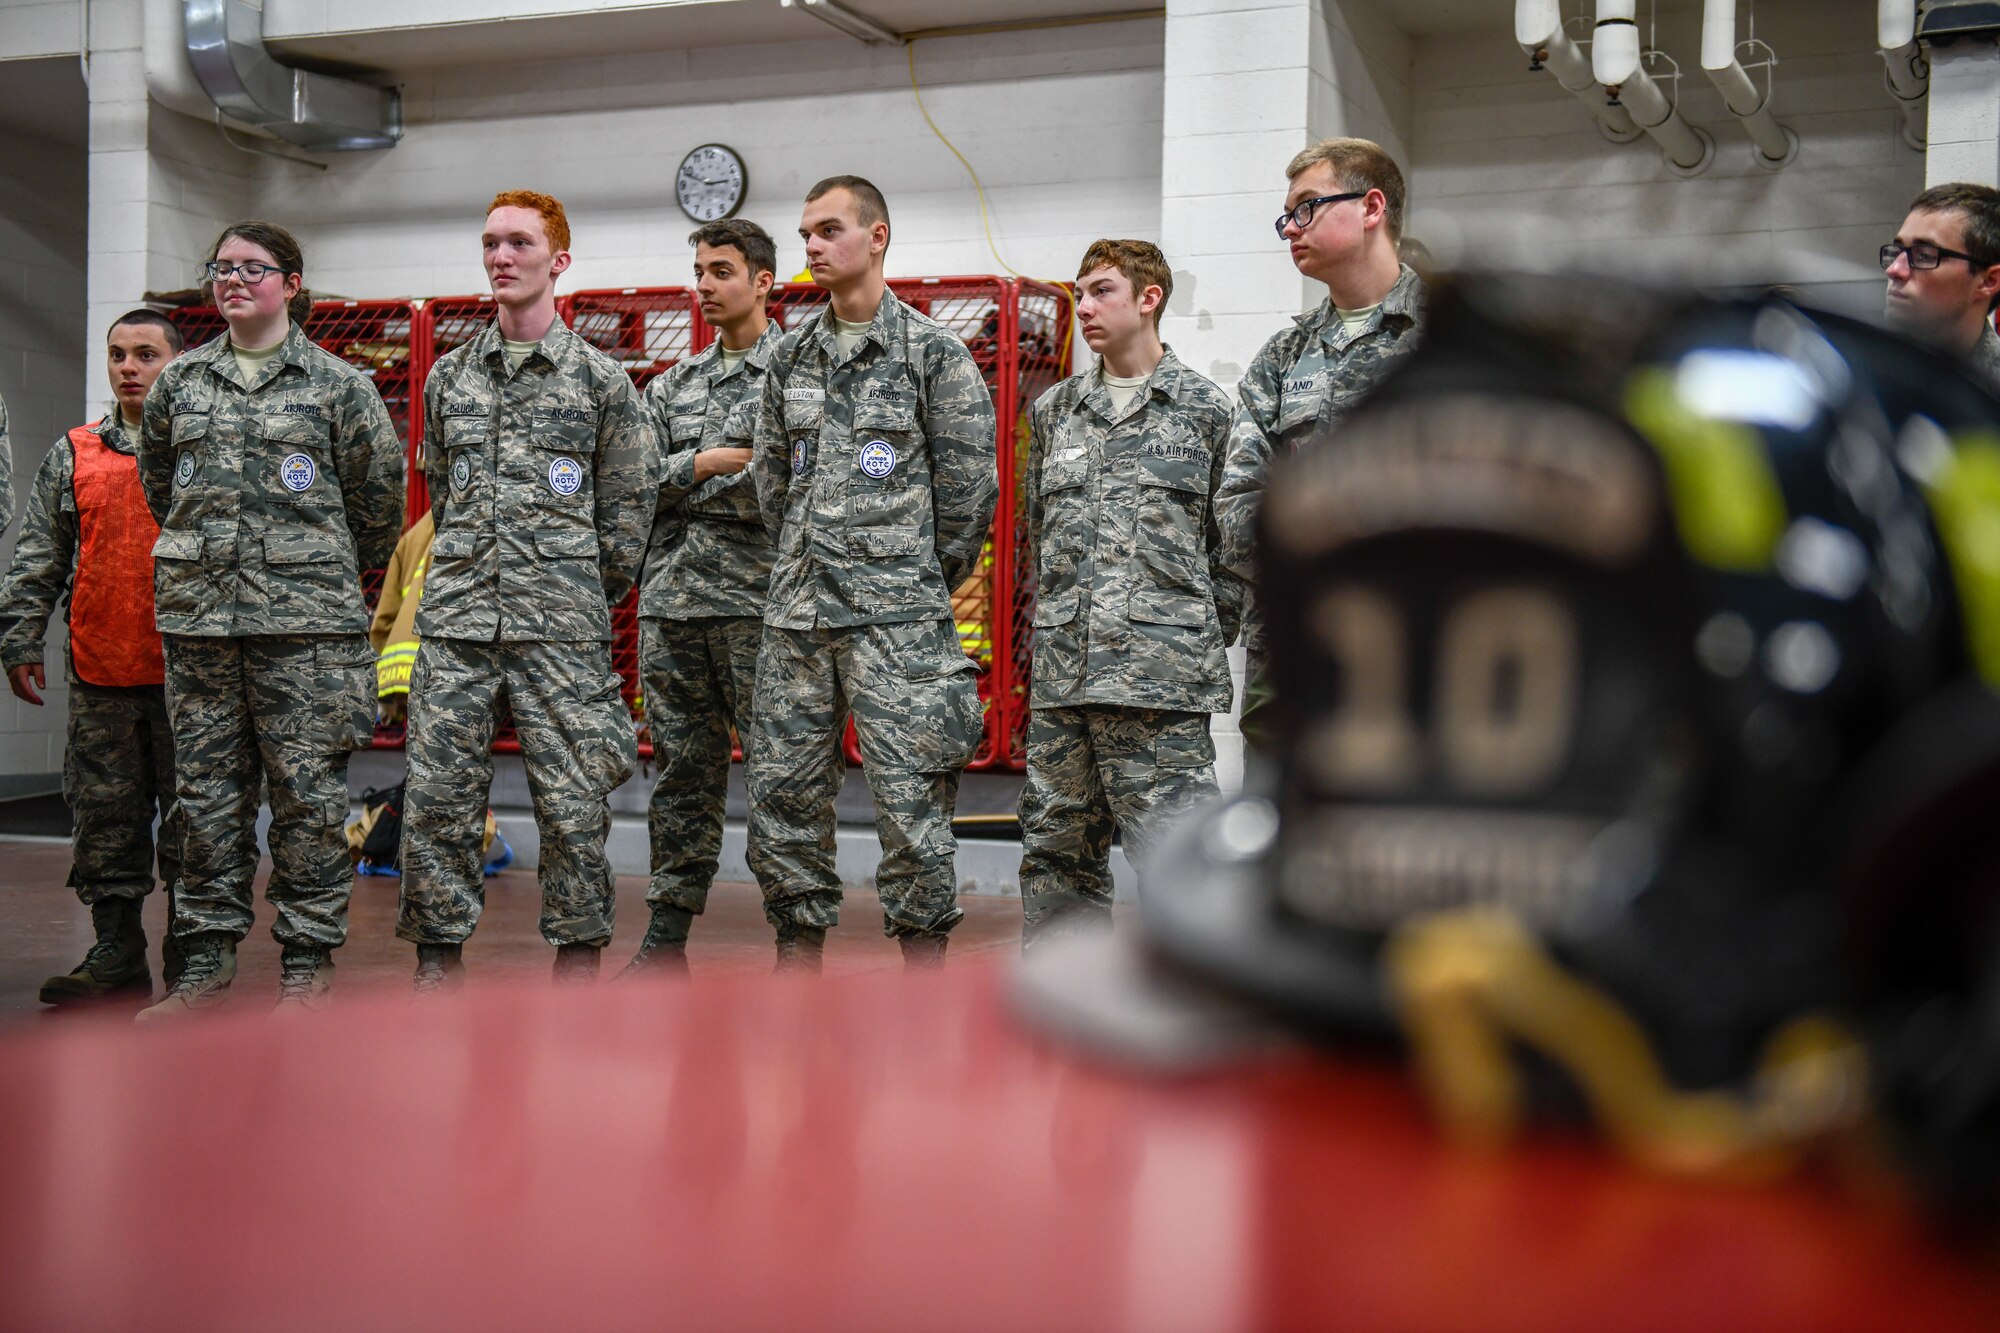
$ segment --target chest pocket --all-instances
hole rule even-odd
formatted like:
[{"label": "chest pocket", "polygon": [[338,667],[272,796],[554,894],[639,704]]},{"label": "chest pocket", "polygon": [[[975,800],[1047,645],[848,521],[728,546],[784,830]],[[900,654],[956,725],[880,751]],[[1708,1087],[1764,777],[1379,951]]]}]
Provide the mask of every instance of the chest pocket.
[{"label": "chest pocket", "polygon": [[529,460],[535,492],[543,505],[565,511],[589,504],[590,461],[595,449],[595,430],[592,421],[568,419],[549,409],[537,409],[531,419],[529,441],[532,446]]},{"label": "chest pocket", "polygon": [[1293,432],[1309,429],[1317,422],[1327,394],[1330,369],[1322,359],[1310,358],[1300,363],[1284,378],[1276,427],[1277,433],[1290,439]]},{"label": "chest pocket", "polygon": [[923,521],[929,511],[929,487],[911,484],[913,469],[911,455],[916,446],[917,424],[912,402],[864,401],[855,406],[849,447],[852,453],[847,496],[848,548],[850,555],[869,557],[906,557],[918,554],[924,547]]},{"label": "chest pocket", "polygon": [[1074,554],[1087,547],[1090,531],[1095,527],[1095,515],[1088,501],[1089,459],[1085,449],[1069,444],[1066,436],[1041,460],[1035,481],[1041,516],[1039,543],[1046,575],[1053,557],[1066,554],[1070,557],[1062,563],[1066,569],[1074,564]]},{"label": "chest pocket", "polygon": [[267,412],[259,418],[257,432],[264,445],[259,454],[257,480],[266,496],[290,503],[327,502],[340,496],[336,479],[329,474],[331,460],[330,427],[324,420],[300,413]]},{"label": "chest pocket", "polygon": [[444,462],[446,495],[450,501],[462,503],[470,500],[484,487],[487,471],[487,447],[490,437],[490,424],[485,416],[445,417],[442,422],[442,457]]},{"label": "chest pocket", "polygon": [[202,468],[210,462],[202,456],[209,450],[206,442],[210,432],[211,418],[206,412],[176,414],[171,423],[170,497],[175,497],[193,488],[199,480]]},{"label": "chest pocket", "polygon": [[1206,561],[1204,518],[1207,504],[1208,469],[1201,463],[1175,458],[1141,456],[1138,461],[1138,510],[1135,526],[1140,561],[1162,587],[1191,588],[1203,586]]},{"label": "chest pocket", "polygon": [[670,416],[668,424],[668,433],[672,446],[677,450],[688,449],[698,447],[702,440],[705,423],[705,415],[699,411]]},{"label": "chest pocket", "polygon": [[[788,390],[783,405],[783,419],[787,433],[818,432],[824,421],[825,402],[823,390],[812,390],[810,385]],[[818,396],[803,396],[810,391],[817,392]],[[794,398],[793,393],[802,395]]]},{"label": "chest pocket", "polygon": [[912,470],[912,455],[917,448],[918,430],[914,402],[863,401],[853,408],[851,443],[853,454],[852,487],[894,489],[908,485]]}]

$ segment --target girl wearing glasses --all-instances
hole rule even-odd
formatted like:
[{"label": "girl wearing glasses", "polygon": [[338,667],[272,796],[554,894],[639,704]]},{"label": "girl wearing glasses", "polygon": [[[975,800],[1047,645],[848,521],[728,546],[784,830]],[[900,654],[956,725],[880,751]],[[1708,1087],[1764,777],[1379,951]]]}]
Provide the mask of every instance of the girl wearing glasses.
[{"label": "girl wearing glasses", "polygon": [[225,999],[236,969],[235,948],[252,926],[260,791],[269,795],[273,934],[283,948],[278,1012],[295,1013],[324,1004],[331,981],[331,951],[344,941],[352,876],[343,835],[348,754],[370,742],[374,717],[373,663],[360,572],[385,563],[401,530],[404,454],[380,397],[366,375],[309,341],[301,325],[311,312],[299,244],[284,228],[247,220],[225,229],[209,252],[204,284],[228,331],[169,365],[147,397],[137,458],[148,505],[162,527],[154,552],[157,623],[165,638],[167,700],[175,738],[178,797],[186,823],[182,886],[170,929],[187,950],[184,970],[162,1001],[138,1015],[142,1022],[190,1016]]}]

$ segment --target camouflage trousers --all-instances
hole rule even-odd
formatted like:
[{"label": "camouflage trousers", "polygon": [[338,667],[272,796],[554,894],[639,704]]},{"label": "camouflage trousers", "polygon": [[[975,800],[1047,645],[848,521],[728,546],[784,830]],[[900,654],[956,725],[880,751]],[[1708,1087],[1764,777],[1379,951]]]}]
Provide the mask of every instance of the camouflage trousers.
[{"label": "camouflage trousers", "polygon": [[[184,820],[174,794],[175,770],[172,732],[163,687],[96,687],[70,680],[63,789],[74,818],[71,884],[85,905],[112,898],[141,898],[154,889],[156,858],[159,876],[175,894],[180,876]],[[157,850],[155,844],[155,809],[160,823]]]},{"label": "camouflage trousers", "polygon": [[748,765],[750,865],[763,891],[767,917],[779,931],[836,925],[842,892],[835,868],[835,802],[844,774],[841,738],[851,709],[882,846],[876,882],[889,936],[946,932],[960,921],[952,823],[962,769],[975,752],[984,724],[974,663],[963,654],[952,621],[942,620],[807,631],[765,626],[758,663]]},{"label": "camouflage trousers", "polygon": [[608,943],[613,931],[616,894],[604,844],[610,827],[609,794],[632,773],[636,762],[636,737],[619,676],[612,670],[609,645],[602,642],[491,643],[434,636],[421,640],[411,680],[398,936],[417,943],[460,943],[473,933],[484,905],[482,850],[485,812],[493,773],[492,747],[504,704],[511,707],[539,834],[540,930],[550,944]]},{"label": "camouflage trousers", "polygon": [[174,732],[178,797],[184,818],[183,872],[171,933],[221,932],[241,940],[253,923],[253,885],[258,862],[256,823],[261,791],[267,789],[272,816],[268,839],[273,867],[265,895],[277,912],[271,933],[281,943],[337,948],[345,939],[353,873],[343,831],[349,805],[346,777],[350,753],[371,743],[374,719],[373,653],[365,634],[333,636],[229,637],[166,636],[166,694]]},{"label": "camouflage trousers", "polygon": [[731,726],[747,742],[762,624],[756,617],[722,617],[676,620],[647,617],[640,620],[640,650],[648,725],[658,772],[648,809],[651,874],[647,900],[702,913],[719,860],[731,759]]},{"label": "camouflage trousers", "polygon": [[1024,853],[1019,874],[1024,906],[1023,947],[1057,934],[1109,926],[1113,892],[1109,852],[1115,825],[1143,886],[1150,840],[1163,820],[1182,807],[1218,792],[1207,713],[1092,705],[1033,709],[1027,735],[1027,779],[1019,802]]}]

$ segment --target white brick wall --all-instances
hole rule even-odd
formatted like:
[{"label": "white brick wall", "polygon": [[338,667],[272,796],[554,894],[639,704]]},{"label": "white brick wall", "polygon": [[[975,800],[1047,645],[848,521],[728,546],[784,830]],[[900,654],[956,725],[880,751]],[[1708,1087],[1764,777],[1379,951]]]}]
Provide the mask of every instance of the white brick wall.
[{"label": "white brick wall", "polygon": [[[83,321],[86,251],[76,219],[86,211],[86,166],[84,149],[14,134],[0,158],[0,292],[0,394],[8,406],[18,508],[54,438],[83,419],[86,406],[82,390],[89,343]],[[51,627],[47,666],[52,688],[42,709],[25,706],[0,687],[0,777],[60,772],[65,695],[61,680],[63,630],[59,621]],[[10,561],[19,523],[9,514],[4,538],[0,538],[0,571]]]},{"label": "white brick wall", "polygon": [[1659,45],[1683,63],[1681,106],[1688,120],[1713,134],[1719,149],[1711,170],[1693,181],[1671,177],[1650,140],[1615,146],[1598,136],[1587,110],[1546,73],[1531,75],[1508,29],[1430,38],[1416,46],[1411,232],[1448,257],[1455,251],[1486,260],[1614,267],[1661,266],[1715,285],[1794,283],[1816,298],[1859,309],[1879,309],[1881,278],[1873,257],[1924,183],[1924,157],[1898,142],[1898,121],[1873,50],[1874,5],[1865,0],[1763,0],[1756,6],[1757,33],[1778,51],[1774,111],[1803,141],[1794,164],[1774,173],[1755,166],[1748,141],[1699,69],[1699,13],[1662,13]]}]

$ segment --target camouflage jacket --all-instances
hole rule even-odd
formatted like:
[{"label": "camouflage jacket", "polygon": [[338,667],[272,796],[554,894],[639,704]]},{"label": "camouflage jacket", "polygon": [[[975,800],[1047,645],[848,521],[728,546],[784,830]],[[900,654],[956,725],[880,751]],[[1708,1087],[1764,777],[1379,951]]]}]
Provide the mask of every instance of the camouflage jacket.
[{"label": "camouflage jacket", "polygon": [[0,532],[10,523],[13,515],[13,458],[6,405],[4,399],[0,399]]},{"label": "camouflage jacket", "polygon": [[778,547],[764,620],[772,626],[798,629],[951,618],[950,592],[973,570],[989,529],[998,495],[994,410],[988,390],[965,344],[949,330],[886,292],[867,333],[844,362],[838,358],[829,305],[784,336],[765,375],[752,467],[763,520]]},{"label": "camouflage jacket", "polygon": [[1990,393],[2000,396],[2000,335],[1990,321],[1985,325],[1966,362],[1967,370],[1977,382]]},{"label": "camouflage jacket", "polygon": [[1222,487],[1216,498],[1229,563],[1245,581],[1255,579],[1252,564],[1256,513],[1272,458],[1281,451],[1297,451],[1306,441],[1330,429],[1416,345],[1424,319],[1424,291],[1416,273],[1405,264],[1398,279],[1368,322],[1350,335],[1329,300],[1265,342],[1240,383]]},{"label": "camouflage jacket", "polygon": [[1224,650],[1239,630],[1243,586],[1222,561],[1221,536],[1213,505],[1225,458],[1231,415],[1229,399],[1215,384],[1182,365],[1169,348],[1139,397],[1119,416],[1096,368],[1071,377],[1045,393],[1032,410],[1025,487],[1030,561],[1036,575],[1031,706],[1117,705],[1189,711],[1228,711],[1233,689]]},{"label": "camouflage jacket", "polygon": [[763,382],[782,333],[773,323],[732,370],[725,367],[719,341],[695,356],[683,360],[648,385],[644,398],[663,451],[663,472],[640,593],[640,615],[676,619],[721,616],[762,616],[775,551],[759,512],[754,482],[748,470],[693,483],[695,453],[709,448],[752,448]]},{"label": "camouflage jacket", "polygon": [[416,628],[420,638],[434,635],[492,642],[609,641],[612,609],[632,588],[641,566],[656,502],[657,448],[651,424],[625,370],[557,320],[516,371],[509,372],[497,322],[436,362],[425,389],[427,477],[437,531]]},{"label": "camouflage jacket", "polygon": [[225,334],[167,364],[147,397],[138,449],[139,472],[146,499],[162,530],[154,551],[158,627],[163,633],[204,636],[365,634],[368,622],[360,574],[385,563],[401,531],[405,488],[404,452],[381,399],[366,374],[310,342],[295,323],[277,353],[246,385]]},{"label": "camouflage jacket", "polygon": [[[47,626],[56,606],[70,591],[76,567],[80,529],[74,489],[74,448],[66,434],[45,454],[28,495],[12,563],[0,592],[0,670],[44,662]],[[122,454],[133,455],[137,442],[113,409],[94,429],[106,445]]]}]

